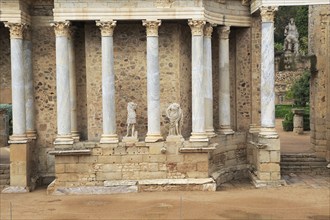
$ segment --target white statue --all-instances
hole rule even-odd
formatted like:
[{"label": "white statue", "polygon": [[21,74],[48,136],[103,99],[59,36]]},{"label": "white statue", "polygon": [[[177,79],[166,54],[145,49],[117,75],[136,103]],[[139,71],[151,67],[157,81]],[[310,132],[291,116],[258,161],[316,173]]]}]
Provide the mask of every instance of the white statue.
[{"label": "white statue", "polygon": [[182,124],[183,116],[182,110],[179,104],[175,103],[173,103],[167,108],[166,113],[166,114],[170,121],[169,135],[181,135]]},{"label": "white statue", "polygon": [[137,131],[135,131],[136,117],[136,112],[137,104],[133,102],[129,102],[127,106],[127,132],[126,137],[137,137]]},{"label": "white statue", "polygon": [[289,23],[285,28],[284,37],[285,35],[284,46],[284,50],[287,51],[294,52],[294,54],[298,54],[299,48],[299,42],[298,37],[299,39],[299,34],[293,18],[291,18]]}]

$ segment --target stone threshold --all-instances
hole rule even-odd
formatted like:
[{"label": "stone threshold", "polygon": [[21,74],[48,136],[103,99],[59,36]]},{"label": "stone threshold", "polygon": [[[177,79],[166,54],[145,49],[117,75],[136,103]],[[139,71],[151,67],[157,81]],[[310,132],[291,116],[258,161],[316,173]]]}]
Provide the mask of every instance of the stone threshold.
[{"label": "stone threshold", "polygon": [[91,149],[78,149],[76,150],[53,150],[48,152],[50,155],[61,156],[79,155],[91,155],[92,151]]},{"label": "stone threshold", "polygon": [[55,181],[49,185],[48,189],[48,193],[54,195],[73,195],[96,194],[107,194],[130,193],[146,192],[165,191],[216,191],[216,185],[215,181],[211,178],[202,178],[196,179],[190,178],[192,179],[163,179],[129,180],[122,180],[104,181],[104,186],[88,186],[66,187],[55,187],[54,191],[52,188],[56,185]]},{"label": "stone threshold", "polygon": [[280,180],[261,180],[254,174],[250,171],[249,170],[249,175],[250,179],[255,187],[258,188],[274,187],[278,187],[285,186],[287,185],[286,181],[282,179]]}]

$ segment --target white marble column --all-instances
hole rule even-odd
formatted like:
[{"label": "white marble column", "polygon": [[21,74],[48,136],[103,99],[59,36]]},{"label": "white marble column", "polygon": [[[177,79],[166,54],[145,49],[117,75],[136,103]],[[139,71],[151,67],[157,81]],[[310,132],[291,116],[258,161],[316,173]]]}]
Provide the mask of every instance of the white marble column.
[{"label": "white marble column", "polygon": [[56,145],[68,145],[73,144],[73,139],[71,133],[71,115],[70,92],[69,62],[68,42],[69,30],[70,22],[66,21],[67,22],[58,22],[50,24],[55,28],[56,42],[56,83],[57,105],[57,136],[54,143]]},{"label": "white marble column", "polygon": [[203,53],[204,61],[204,85],[205,97],[204,101],[205,107],[205,130],[208,137],[213,137],[215,136],[213,124],[213,92],[212,71],[212,45],[211,40],[213,29],[212,25],[209,23],[207,23],[204,28],[204,55]]},{"label": "white marble column", "polygon": [[11,69],[12,91],[12,103],[13,125],[13,134],[10,138],[9,143],[26,143],[28,139],[26,135],[26,119],[25,96],[25,78],[23,52],[23,32],[26,27],[26,24],[16,23],[11,23],[6,23],[5,26],[9,28],[10,32],[11,58]]},{"label": "white marble column", "polygon": [[118,143],[118,137],[116,133],[116,127],[115,90],[115,75],[114,71],[113,40],[113,32],[116,25],[116,21],[97,21],[96,25],[100,28],[102,37],[102,99],[103,121],[103,133],[101,137],[100,143],[104,144],[111,143]]},{"label": "white marble column", "polygon": [[147,41],[147,92],[148,126],[148,131],[144,142],[156,142],[163,139],[160,132],[160,79],[158,49],[158,29],[162,22],[158,20],[152,21],[146,21],[144,20],[142,25],[146,27]]},{"label": "white marble column", "polygon": [[206,22],[202,20],[189,20],[188,23],[191,29],[192,37],[192,98],[192,131],[190,141],[209,141],[205,131],[205,109],[204,100],[205,96],[203,78],[203,29]]},{"label": "white marble column", "polygon": [[24,33],[23,47],[24,55],[24,59],[25,81],[25,93],[26,121],[26,133],[28,138],[31,139],[36,139],[35,118],[35,113],[34,92],[33,76],[32,61],[32,46],[30,28],[27,28]]},{"label": "white marble column", "polygon": [[234,132],[231,127],[231,120],[230,97],[230,86],[229,63],[229,42],[230,26],[221,26],[218,28],[219,40],[219,130],[220,134],[233,134]]},{"label": "white marble column", "polygon": [[277,138],[278,135],[275,129],[275,80],[274,53],[274,14],[278,7],[260,7],[262,22],[262,27],[261,54],[261,127],[259,135],[268,138]]},{"label": "white marble column", "polygon": [[78,130],[77,121],[77,91],[76,80],[75,55],[74,38],[75,32],[74,27],[71,27],[69,31],[68,47],[69,59],[69,67],[70,87],[70,94],[71,114],[71,131],[72,137],[75,141],[79,141],[80,138]]}]

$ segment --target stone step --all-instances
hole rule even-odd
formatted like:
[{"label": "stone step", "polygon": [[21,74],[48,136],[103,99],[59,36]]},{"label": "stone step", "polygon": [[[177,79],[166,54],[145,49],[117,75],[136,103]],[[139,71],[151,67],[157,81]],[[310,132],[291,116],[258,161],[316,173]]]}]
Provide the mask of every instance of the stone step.
[{"label": "stone step", "polygon": [[280,162],[281,167],[286,166],[290,167],[291,166],[303,166],[318,167],[322,167],[326,168],[326,167],[328,163],[326,162],[320,161],[322,162],[316,161],[311,162],[307,161],[294,161],[296,162],[290,161]]},{"label": "stone step", "polygon": [[9,179],[10,178],[10,174],[8,173],[6,174],[0,174],[0,179]]},{"label": "stone step", "polygon": [[10,179],[9,178],[7,179],[0,179],[0,186],[5,186],[10,184]]},{"label": "stone step", "polygon": [[310,153],[301,153],[293,154],[287,153],[285,154],[281,154],[281,157],[284,158],[320,158],[315,155],[316,154]]},{"label": "stone step", "polygon": [[325,162],[327,161],[323,158],[318,158],[310,157],[312,158],[307,157],[303,158],[297,157],[299,158],[293,157],[281,157],[281,162]]}]

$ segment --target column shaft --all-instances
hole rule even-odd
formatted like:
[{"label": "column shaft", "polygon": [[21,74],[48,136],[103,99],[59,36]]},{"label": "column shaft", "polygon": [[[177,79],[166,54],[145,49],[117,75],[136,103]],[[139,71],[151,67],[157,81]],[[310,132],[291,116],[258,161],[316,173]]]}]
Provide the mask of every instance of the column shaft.
[{"label": "column shaft", "polygon": [[221,134],[232,134],[235,132],[231,128],[231,119],[230,96],[230,84],[229,61],[229,40],[230,26],[221,26],[218,31],[219,33],[219,120],[220,126],[219,126]]},{"label": "column shaft", "polygon": [[204,100],[205,96],[203,78],[203,72],[204,74],[203,65],[203,29],[206,21],[196,20],[190,20],[188,24],[190,25],[192,32],[192,131],[190,141],[208,141],[205,130],[205,109]]},{"label": "column shaft", "polygon": [[118,137],[116,133],[116,120],[115,87],[114,59],[113,50],[113,32],[116,25],[116,21],[109,21],[107,22],[97,22],[96,25],[100,27],[102,36],[102,89],[102,99],[103,121],[103,133],[101,138],[100,143],[104,144],[109,143],[118,143]]},{"label": "column shaft", "polygon": [[277,9],[273,7],[261,7],[262,26],[261,55],[261,126],[260,135],[262,136],[274,138],[279,137],[275,129],[275,83],[274,50],[274,26],[273,19],[274,13]]},{"label": "column shaft", "polygon": [[24,28],[25,30],[25,25],[17,23],[5,23],[5,26],[9,28],[10,32],[11,58],[11,69],[12,91],[12,103],[13,125],[13,134],[10,138],[10,143],[18,143],[27,141],[26,132],[26,120],[25,97],[25,76],[24,68],[23,34]]},{"label": "column shaft", "polygon": [[79,141],[79,135],[77,123],[77,95],[76,78],[75,57],[74,36],[74,30],[71,29],[69,38],[68,42],[69,54],[69,69],[70,85],[70,89],[71,119],[71,133],[74,140]]},{"label": "column shaft", "polygon": [[205,130],[207,134],[208,137],[212,137],[215,136],[213,125],[213,92],[212,71],[212,48],[211,37],[213,29],[213,27],[209,24],[208,23],[205,27],[204,32],[204,55],[203,53],[204,61],[204,85],[205,97],[204,101],[205,107]]},{"label": "column shaft", "polygon": [[36,139],[35,118],[35,113],[34,92],[33,78],[32,59],[32,43],[30,37],[30,33],[26,30],[26,35],[23,41],[24,53],[24,59],[25,81],[25,96],[26,118],[26,132],[29,139]]},{"label": "column shaft", "polygon": [[71,114],[70,91],[69,62],[68,40],[69,22],[58,22],[51,25],[55,27],[56,41],[56,82],[57,104],[57,136],[54,144],[60,145],[73,144],[73,141],[71,133]]},{"label": "column shaft", "polygon": [[158,28],[162,23],[159,21],[143,21],[143,25],[146,26],[147,38],[147,102],[148,108],[147,106],[148,112],[148,130],[147,135],[145,139],[146,142],[155,142],[163,139],[160,132],[160,82],[159,61]]}]

